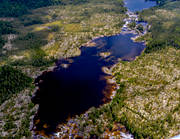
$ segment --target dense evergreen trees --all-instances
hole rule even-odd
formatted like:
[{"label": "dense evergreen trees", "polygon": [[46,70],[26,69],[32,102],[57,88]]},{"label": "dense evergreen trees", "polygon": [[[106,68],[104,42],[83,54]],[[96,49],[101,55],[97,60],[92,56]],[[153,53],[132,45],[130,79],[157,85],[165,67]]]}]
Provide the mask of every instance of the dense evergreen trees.
[{"label": "dense evergreen trees", "polygon": [[17,32],[13,29],[13,28],[12,24],[9,22],[4,21],[0,21],[0,35],[8,34],[15,33]]},{"label": "dense evergreen trees", "polygon": [[[90,1],[88,0],[0,0],[0,16],[3,17],[8,17],[8,16],[12,17],[16,17],[27,13],[30,9],[33,9],[41,7],[55,5],[59,4],[63,5],[70,4],[79,4]],[[155,0],[160,5],[162,5],[168,1],[179,1],[177,0]],[[117,4],[121,6],[123,5],[123,1],[121,0],[117,0]]]},{"label": "dense evergreen trees", "polygon": [[0,16],[3,17],[9,17],[7,16],[14,17],[20,16],[27,13],[29,13],[27,12],[31,9],[33,9],[41,7],[54,5],[61,4],[63,5],[68,4],[79,4],[87,1],[89,0],[0,0]]},{"label": "dense evergreen trees", "polygon": [[161,6],[168,2],[178,1],[180,0],[155,0],[159,6]]},{"label": "dense evergreen trees", "polygon": [[17,33],[10,22],[2,21],[0,21],[0,49],[3,47],[6,41],[3,39],[2,35],[10,34],[13,33]]},{"label": "dense evergreen trees", "polygon": [[[149,30],[150,34],[147,38],[147,46],[145,50],[145,53],[148,53],[163,49],[164,48],[168,46],[172,46],[178,49],[180,49],[180,17],[175,15],[179,13],[174,12],[180,7],[180,0],[157,0],[157,3],[160,4],[156,7],[145,10],[140,13],[140,19],[144,21],[144,20],[148,22],[151,26],[151,27]],[[146,17],[152,17],[152,15],[156,18],[149,18],[149,19]],[[169,17],[172,15],[173,15],[171,18]]]},{"label": "dense evergreen trees", "polygon": [[4,46],[5,42],[5,41],[0,35],[0,49]]},{"label": "dense evergreen trees", "polygon": [[21,91],[25,88],[29,86],[30,86],[30,85],[32,81],[32,79],[23,73],[19,70],[15,68],[8,66],[2,66],[4,67],[0,67],[0,104],[2,104],[5,100],[9,99],[12,95]]}]

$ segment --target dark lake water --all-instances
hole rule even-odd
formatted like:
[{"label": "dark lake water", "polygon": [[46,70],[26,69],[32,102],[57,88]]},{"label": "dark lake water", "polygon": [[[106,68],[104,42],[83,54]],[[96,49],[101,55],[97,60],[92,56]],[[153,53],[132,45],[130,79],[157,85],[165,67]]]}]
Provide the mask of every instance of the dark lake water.
[{"label": "dark lake water", "polygon": [[[36,93],[36,96],[32,99],[34,103],[39,104],[39,108],[38,112],[37,119],[40,119],[40,123],[37,125],[38,129],[43,129],[44,124],[50,125],[50,128],[44,129],[50,132],[54,130],[58,123],[62,122],[70,116],[76,115],[86,111],[91,107],[95,106],[96,107],[110,100],[109,96],[111,92],[115,89],[114,84],[107,82],[107,78],[110,78],[110,75],[105,74],[102,70],[103,66],[110,67],[117,62],[119,58],[128,61],[133,60],[136,56],[140,55],[145,47],[143,43],[134,43],[130,38],[135,35],[129,34],[120,34],[115,36],[105,37],[99,38],[94,40],[97,46],[93,47],[81,47],[81,55],[77,57],[73,57],[68,59],[62,59],[57,62],[57,66],[54,70],[49,72],[45,72],[40,76],[36,79],[35,83],[39,88]],[[101,57],[99,53],[108,52],[111,54],[105,58]],[[61,63],[69,64],[69,68],[63,68]]]},{"label": "dark lake water", "polygon": [[[103,72],[102,68],[107,67],[109,68],[115,64],[119,61],[119,59],[126,61],[131,61],[141,54],[145,47],[144,43],[138,42],[133,42],[130,38],[136,36],[132,34],[122,33],[117,35],[106,37],[101,37],[94,40],[95,46],[91,47],[81,46],[81,55],[76,57],[72,57],[67,59],[61,59],[57,62],[57,66],[54,70],[45,72],[36,79],[35,82],[38,87],[38,89],[32,99],[35,104],[39,104],[39,109],[34,119],[34,123],[36,127],[36,131],[42,131],[46,133],[44,134],[49,134],[55,131],[57,125],[63,122],[68,118],[82,113],[86,111],[92,107],[97,107],[105,103],[110,101],[110,95],[115,88],[115,84],[106,82],[108,78],[112,78],[111,76]],[[128,1],[133,1],[137,2],[135,7],[137,7],[139,1],[140,3],[138,8],[141,9],[145,6],[141,5],[141,0],[125,0]],[[104,52],[108,52],[110,54],[107,56],[103,58],[101,54]],[[61,65],[63,64],[69,65],[66,68]]]},{"label": "dark lake water", "polygon": [[146,9],[151,7],[156,6],[156,4],[155,0],[124,0],[125,4],[125,7],[129,8],[127,9],[133,12],[138,11],[142,11],[140,10]]}]

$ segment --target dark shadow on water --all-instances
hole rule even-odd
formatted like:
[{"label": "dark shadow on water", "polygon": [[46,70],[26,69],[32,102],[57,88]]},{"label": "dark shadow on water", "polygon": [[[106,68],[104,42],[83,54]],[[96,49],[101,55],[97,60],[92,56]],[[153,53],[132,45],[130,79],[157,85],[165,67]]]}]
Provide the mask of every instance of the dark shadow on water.
[{"label": "dark shadow on water", "polygon": [[[114,84],[107,83],[107,78],[110,77],[101,70],[103,66],[110,67],[116,63],[117,63],[119,58],[123,60],[129,61],[134,60],[135,57],[141,54],[141,53],[145,47],[143,43],[136,43],[131,40],[132,34],[117,35],[108,37],[101,37],[92,41],[96,43],[96,47],[81,47],[81,55],[77,57],[73,57],[68,59],[62,59],[57,62],[57,67],[53,71],[45,72],[35,80],[35,82],[39,89],[36,91],[35,96],[31,99],[35,104],[39,104],[39,109],[37,114],[34,119],[34,123],[36,127],[35,131],[42,131],[46,134],[52,133],[56,128],[58,124],[64,122],[69,117],[79,114],[83,113],[92,107],[97,107],[109,101],[109,96],[112,91]],[[100,54],[102,52],[110,52],[111,54],[105,58],[101,57]],[[69,68],[63,68],[61,65],[64,64],[69,64]]]}]

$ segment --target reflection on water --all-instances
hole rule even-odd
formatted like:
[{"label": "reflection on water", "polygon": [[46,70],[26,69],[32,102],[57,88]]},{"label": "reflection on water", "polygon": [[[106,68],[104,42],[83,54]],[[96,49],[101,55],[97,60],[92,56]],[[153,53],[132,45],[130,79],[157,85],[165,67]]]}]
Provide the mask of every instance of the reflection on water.
[{"label": "reflection on water", "polygon": [[127,7],[129,11],[133,12],[138,11],[142,11],[140,10],[146,9],[151,7],[156,6],[156,1],[154,0],[124,0],[125,4],[125,7]]}]

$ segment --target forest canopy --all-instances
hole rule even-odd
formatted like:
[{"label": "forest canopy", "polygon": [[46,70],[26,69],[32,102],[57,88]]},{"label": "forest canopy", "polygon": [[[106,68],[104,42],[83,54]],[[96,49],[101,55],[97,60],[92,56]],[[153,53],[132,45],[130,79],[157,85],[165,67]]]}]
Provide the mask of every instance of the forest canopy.
[{"label": "forest canopy", "polygon": [[143,11],[139,14],[141,20],[148,22],[151,26],[151,28],[149,30],[150,35],[146,38],[147,44],[147,46],[145,50],[145,53],[148,53],[163,49],[168,46],[172,46],[177,49],[180,49],[180,17],[175,15],[179,13],[178,12],[180,5],[180,0],[156,0],[160,5],[157,6]]},{"label": "forest canopy", "polygon": [[6,100],[10,98],[13,94],[18,93],[24,89],[25,88],[31,85],[32,81],[32,79],[23,73],[18,69],[14,68],[10,66],[5,65],[5,66],[0,67],[0,104],[1,104]]},{"label": "forest canopy", "polygon": [[0,16],[3,17],[16,17],[20,16],[29,12],[29,10],[42,7],[48,6],[62,4],[60,5],[73,4],[78,4],[83,3],[89,1],[87,0],[0,0]]}]

